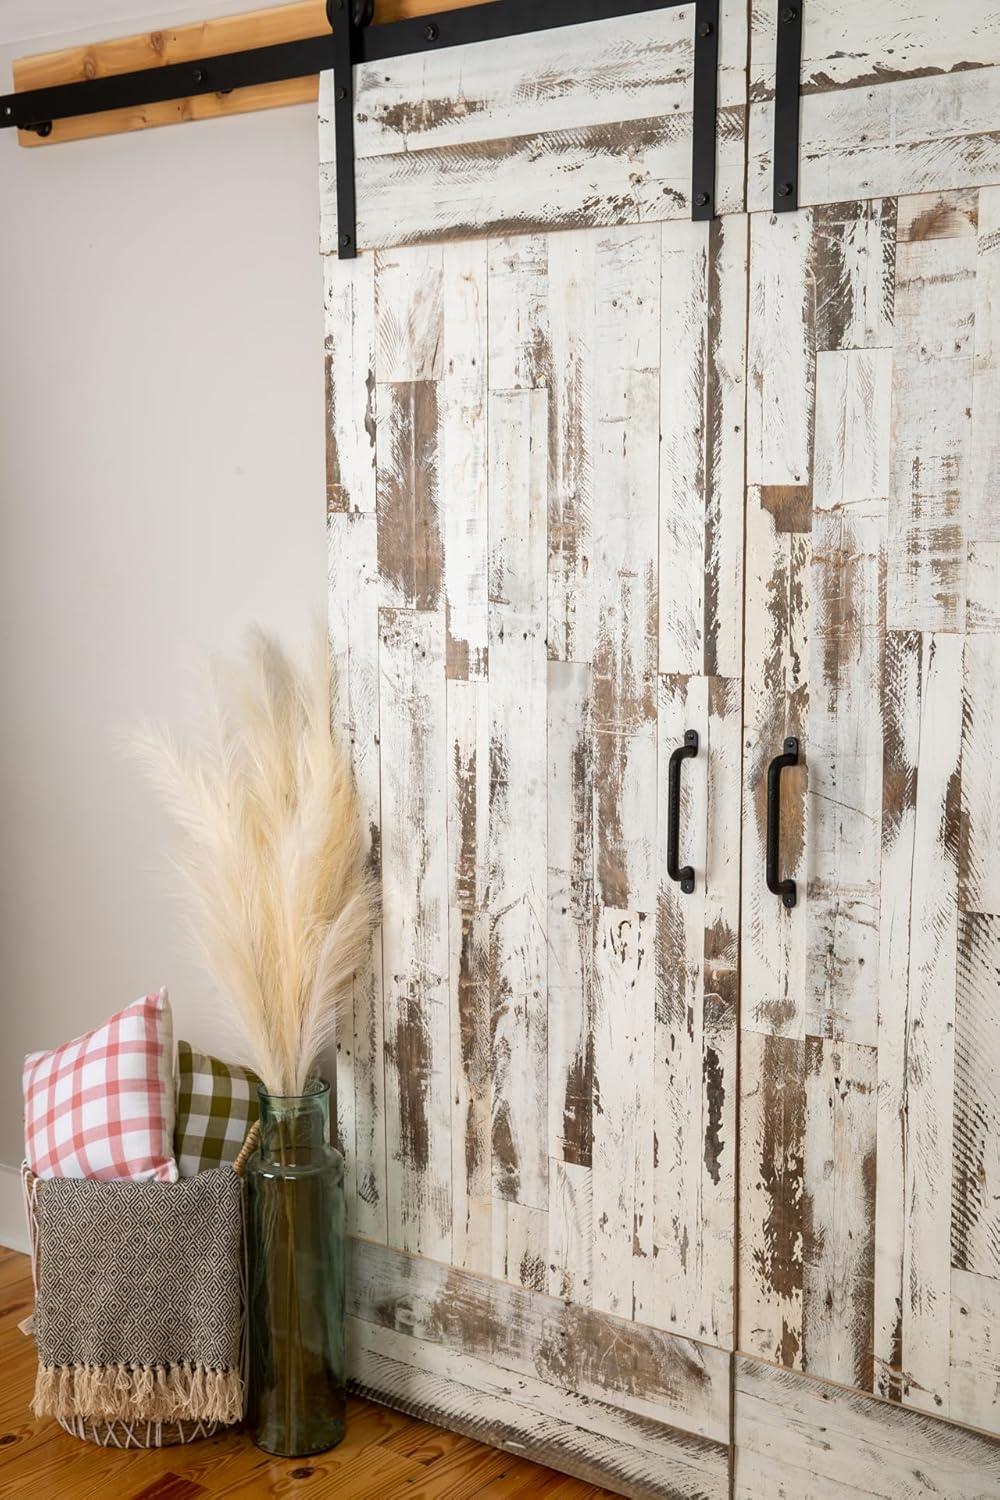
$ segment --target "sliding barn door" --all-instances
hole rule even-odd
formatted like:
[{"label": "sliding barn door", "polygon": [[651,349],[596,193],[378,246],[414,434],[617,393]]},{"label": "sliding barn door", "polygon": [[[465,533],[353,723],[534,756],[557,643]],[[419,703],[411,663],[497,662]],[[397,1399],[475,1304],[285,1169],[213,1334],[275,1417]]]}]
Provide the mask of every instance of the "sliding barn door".
[{"label": "sliding barn door", "polygon": [[[771,104],[754,105],[751,124],[743,898],[740,1346],[748,1355],[997,1433],[1000,1428],[1000,411],[1000,6],[980,0],[947,13],[912,0],[843,0],[804,7],[799,212],[771,213]],[[779,1463],[774,1431],[803,1425],[803,1390],[744,1361],[737,1375],[737,1427],[743,1495],[806,1494],[804,1474]],[[868,1445],[879,1426],[896,1431],[885,1408],[872,1404],[864,1417],[844,1406],[839,1422],[857,1437],[855,1463],[836,1462],[829,1475],[851,1493],[918,1494],[920,1463],[881,1466]],[[767,769],[788,735],[799,739],[800,763],[781,772],[780,877],[798,882],[793,909],[766,888]],[[775,41],[772,15],[755,30],[751,98],[770,98]],[[926,1454],[929,1491],[963,1497],[998,1492],[959,1464],[944,1482]],[[817,1419],[815,1442],[786,1449],[787,1460],[826,1473]],[[921,1453],[919,1430],[897,1440]]]},{"label": "sliding barn door", "polygon": [[[354,1252],[351,1335],[353,1378],[373,1394],[636,1494],[710,1496],[728,1494],[730,1352],[733,1348],[747,222],[742,215],[745,24],[738,5],[723,17],[716,222],[690,222],[693,5],[357,69],[358,259],[337,260],[332,129],[324,123],[331,637],[339,684],[338,721],[351,741],[384,908],[373,970],[358,981],[338,1064],[338,1128],[347,1159]],[[695,874],[690,895],[667,874],[667,763],[692,730],[699,749],[682,767],[678,849]]]}]

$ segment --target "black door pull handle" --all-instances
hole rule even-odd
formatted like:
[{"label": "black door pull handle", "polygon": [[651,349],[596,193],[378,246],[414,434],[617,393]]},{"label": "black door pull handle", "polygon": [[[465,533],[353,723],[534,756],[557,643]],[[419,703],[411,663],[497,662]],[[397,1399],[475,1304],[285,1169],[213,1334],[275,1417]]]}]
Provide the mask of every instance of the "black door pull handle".
[{"label": "black door pull handle", "polygon": [[797,899],[796,882],[791,878],[779,879],[780,853],[780,795],[781,773],[784,768],[797,765],[799,758],[799,740],[792,736],[784,740],[783,753],[772,759],[768,767],[767,786],[766,865],[766,884],[770,892],[781,897],[784,906],[789,909],[795,907]]},{"label": "black door pull handle", "polygon": [[690,865],[679,868],[680,779],[682,762],[697,755],[699,743],[698,731],[689,730],[685,732],[683,745],[675,748],[671,754],[668,769],[667,871],[669,878],[680,883],[682,893],[690,894],[694,891],[695,871]]}]

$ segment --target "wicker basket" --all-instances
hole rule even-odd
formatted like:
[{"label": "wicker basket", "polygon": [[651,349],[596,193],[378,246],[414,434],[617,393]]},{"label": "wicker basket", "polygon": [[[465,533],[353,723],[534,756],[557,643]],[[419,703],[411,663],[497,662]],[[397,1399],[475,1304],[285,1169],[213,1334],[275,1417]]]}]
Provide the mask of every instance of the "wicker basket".
[{"label": "wicker basket", "polygon": [[[186,1420],[162,1421],[132,1420],[96,1420],[80,1416],[64,1417],[55,1417],[63,1430],[80,1440],[104,1447],[129,1448],[157,1448],[181,1445],[212,1436],[227,1429],[222,1422]],[[33,1280],[37,1294],[41,1273],[37,1205],[39,1193],[44,1190],[44,1183],[35,1177],[25,1165],[21,1168],[30,1241]],[[241,1285],[240,1360],[245,1381],[247,1370],[245,1246]],[[234,1170],[240,1175],[256,1143],[257,1129],[254,1125],[234,1165]],[[32,1320],[28,1320],[25,1331],[30,1331]]]}]

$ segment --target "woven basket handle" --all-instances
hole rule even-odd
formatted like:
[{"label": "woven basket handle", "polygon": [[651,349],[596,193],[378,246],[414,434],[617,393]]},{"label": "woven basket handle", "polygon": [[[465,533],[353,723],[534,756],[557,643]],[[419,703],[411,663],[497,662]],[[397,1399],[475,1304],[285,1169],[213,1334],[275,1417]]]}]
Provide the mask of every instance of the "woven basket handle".
[{"label": "woven basket handle", "polygon": [[239,1152],[233,1163],[233,1172],[242,1177],[246,1164],[256,1147],[258,1142],[260,1130],[259,1121],[254,1121],[250,1128]]}]

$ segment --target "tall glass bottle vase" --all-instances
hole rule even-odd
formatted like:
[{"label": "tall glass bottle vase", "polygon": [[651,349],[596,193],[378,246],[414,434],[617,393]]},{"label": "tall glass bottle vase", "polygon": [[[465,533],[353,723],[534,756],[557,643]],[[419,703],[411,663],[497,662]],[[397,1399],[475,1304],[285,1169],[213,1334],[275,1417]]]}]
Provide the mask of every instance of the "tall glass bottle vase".
[{"label": "tall glass bottle vase", "polygon": [[324,1451],[342,1440],[345,1428],[345,1222],[344,1161],[329,1140],[329,1084],[319,1082],[303,1096],[275,1096],[260,1088],[260,1141],[245,1170],[248,1192],[248,1309],[250,1372],[250,1419],[256,1444],[279,1456],[298,1457]]}]

